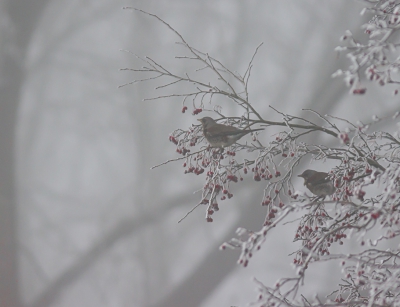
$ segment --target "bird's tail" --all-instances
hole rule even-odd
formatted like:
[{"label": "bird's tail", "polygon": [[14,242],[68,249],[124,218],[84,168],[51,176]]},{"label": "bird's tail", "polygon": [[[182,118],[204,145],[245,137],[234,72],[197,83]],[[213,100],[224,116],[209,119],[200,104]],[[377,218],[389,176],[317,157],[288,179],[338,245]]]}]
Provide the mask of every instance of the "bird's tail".
[{"label": "bird's tail", "polygon": [[[252,129],[248,131],[251,132],[252,132],[264,130],[264,128],[259,128],[257,129]],[[246,129],[246,131],[247,131],[247,130]]]},{"label": "bird's tail", "polygon": [[230,136],[239,135],[243,136],[249,133],[261,130],[265,130],[262,128],[258,128],[260,129],[243,130],[237,129],[239,130],[231,131],[227,131],[221,132],[218,134],[223,135]]}]

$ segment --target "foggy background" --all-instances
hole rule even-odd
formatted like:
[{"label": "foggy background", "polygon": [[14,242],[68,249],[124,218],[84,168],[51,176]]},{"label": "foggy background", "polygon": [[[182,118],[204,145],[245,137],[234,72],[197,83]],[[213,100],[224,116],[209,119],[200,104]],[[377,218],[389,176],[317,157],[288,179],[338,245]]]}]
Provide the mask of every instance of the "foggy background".
[{"label": "foggy background", "polygon": [[[260,230],[266,211],[260,205],[264,184],[248,180],[233,187],[234,198],[221,204],[213,223],[206,223],[203,208],[198,208],[181,223],[176,222],[201,199],[194,191],[201,189],[204,177],[183,175],[182,161],[153,170],[149,167],[178,156],[167,135],[175,129],[197,123],[195,115],[181,113],[181,99],[143,102],[144,98],[158,96],[153,84],[143,83],[117,88],[141,76],[118,69],[143,66],[133,55],[119,50],[130,50],[140,56],[149,56],[177,73],[184,73],[187,69],[183,63],[173,58],[184,50],[174,43],[179,39],[162,24],[148,16],[121,8],[130,5],[157,15],[174,27],[194,47],[220,60],[233,71],[244,72],[256,47],[264,42],[255,59],[249,88],[251,104],[268,120],[279,120],[279,116],[270,111],[268,104],[293,115],[303,115],[301,108],[311,108],[321,113],[361,120],[370,119],[373,114],[389,114],[399,106],[398,98],[391,96],[391,90],[370,85],[366,96],[350,96],[342,80],[330,78],[332,73],[348,64],[344,56],[338,57],[334,50],[345,30],[350,29],[356,36],[363,37],[359,26],[369,18],[358,14],[362,7],[359,2],[346,0],[167,0],[126,1],[115,0],[1,0],[0,8],[0,307],[93,306],[177,307],[190,306],[243,306],[256,299],[254,276],[270,286],[279,278],[295,274],[288,254],[295,250],[293,224],[274,232],[245,269],[235,263],[240,251],[218,251],[219,244],[234,237],[237,226]],[[326,294],[326,287],[337,283],[331,273],[339,268],[326,266],[317,269],[305,279],[310,287],[305,293],[317,291]],[[237,115],[239,111],[232,106],[225,114]],[[323,164],[320,170],[329,171],[329,166]],[[299,180],[296,188],[303,188]]]}]

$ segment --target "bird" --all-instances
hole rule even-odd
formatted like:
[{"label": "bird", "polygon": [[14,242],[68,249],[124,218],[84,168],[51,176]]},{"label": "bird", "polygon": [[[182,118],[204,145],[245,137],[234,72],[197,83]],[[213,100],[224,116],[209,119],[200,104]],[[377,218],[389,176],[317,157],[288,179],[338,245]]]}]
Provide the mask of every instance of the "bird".
[{"label": "bird", "polygon": [[330,175],[325,172],[319,172],[314,170],[306,169],[303,173],[297,176],[304,179],[304,185],[315,195],[324,197],[328,195],[332,195],[336,190],[332,181],[328,176]]},{"label": "bird", "polygon": [[197,120],[201,122],[203,128],[203,132],[204,136],[208,142],[212,147],[221,148],[229,147],[245,135],[252,132],[263,130],[262,128],[258,129],[241,130],[241,129],[235,127],[222,124],[218,124],[213,118],[209,117],[204,117]]}]

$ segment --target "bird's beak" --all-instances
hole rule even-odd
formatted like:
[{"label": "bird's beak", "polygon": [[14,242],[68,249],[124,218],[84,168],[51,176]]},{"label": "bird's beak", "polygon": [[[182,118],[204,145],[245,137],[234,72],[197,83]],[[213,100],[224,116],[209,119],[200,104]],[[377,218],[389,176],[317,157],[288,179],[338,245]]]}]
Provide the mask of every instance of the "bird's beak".
[{"label": "bird's beak", "polygon": [[201,119],[196,119],[201,122],[203,120]]},{"label": "bird's beak", "polygon": [[296,177],[302,177],[303,178],[302,174],[301,174]]}]

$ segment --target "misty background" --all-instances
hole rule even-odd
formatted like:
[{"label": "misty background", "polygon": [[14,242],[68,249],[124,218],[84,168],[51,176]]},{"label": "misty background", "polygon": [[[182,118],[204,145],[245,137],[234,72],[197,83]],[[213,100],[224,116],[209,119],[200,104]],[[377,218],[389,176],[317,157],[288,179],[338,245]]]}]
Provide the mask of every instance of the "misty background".
[{"label": "misty background", "polygon": [[[180,75],[189,70],[185,63],[174,58],[184,52],[175,34],[153,18],[121,7],[132,6],[157,15],[171,25],[194,47],[222,61],[226,67],[243,74],[257,46],[264,42],[256,57],[250,81],[250,102],[269,121],[281,118],[267,106],[272,106],[283,112],[304,116],[303,108],[311,108],[322,114],[329,114],[353,120],[369,120],[373,114],[388,115],[399,107],[398,98],[392,97],[391,90],[370,85],[365,96],[351,96],[341,79],[332,79],[331,74],[348,64],[346,58],[335,53],[334,48],[341,43],[339,39],[347,29],[365,40],[360,25],[368,20],[369,16],[359,16],[362,6],[358,1],[340,0],[205,0],[201,1],[173,0],[124,1],[120,0],[0,0],[0,303],[0,307],[93,306],[177,307],[190,306],[243,306],[256,299],[254,277],[271,286],[279,278],[295,274],[289,254],[295,250],[293,224],[274,232],[245,269],[236,264],[240,251],[218,251],[219,244],[234,237],[237,226],[260,230],[266,211],[260,205],[264,185],[248,179],[233,187],[234,198],[221,204],[212,224],[205,222],[203,208],[198,208],[178,225],[178,220],[197,203],[201,195],[192,193],[202,188],[203,176],[183,175],[182,161],[151,170],[152,166],[177,157],[174,146],[168,141],[169,132],[190,126],[198,117],[181,113],[181,99],[168,98],[163,100],[142,102],[144,98],[158,96],[154,83],[138,83],[120,88],[118,86],[143,77],[120,68],[140,68],[143,64],[132,54],[120,50],[129,50],[142,57],[149,56]],[[303,290],[307,295],[317,291],[323,294],[337,283],[332,272],[340,273],[337,266],[317,267],[306,279],[310,288]],[[224,109],[227,115],[240,115],[238,108],[231,106]],[[330,165],[321,165],[321,170],[328,171]],[[303,189],[300,179],[295,187]],[[272,129],[265,133],[268,137],[274,133]]]}]

